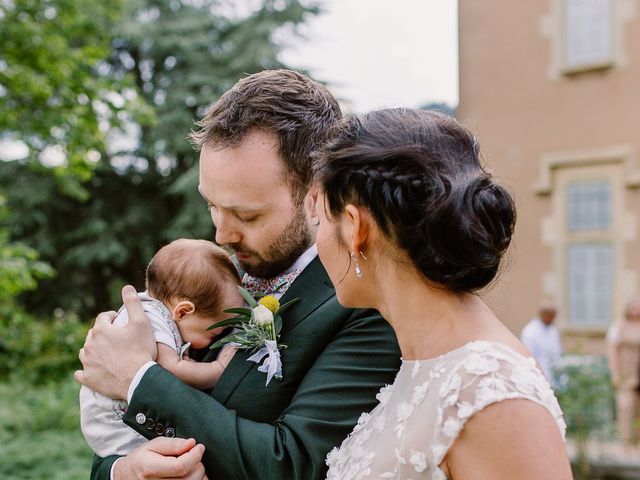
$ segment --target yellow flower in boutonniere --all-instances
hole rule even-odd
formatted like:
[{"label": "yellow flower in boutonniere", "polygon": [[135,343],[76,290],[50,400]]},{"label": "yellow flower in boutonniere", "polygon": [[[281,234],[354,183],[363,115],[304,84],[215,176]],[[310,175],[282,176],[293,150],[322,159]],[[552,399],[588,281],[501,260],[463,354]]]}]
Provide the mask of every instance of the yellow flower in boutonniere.
[{"label": "yellow flower in boutonniere", "polygon": [[271,295],[268,295],[261,297],[258,302],[259,304],[264,306],[270,310],[271,312],[275,314],[278,310],[280,308],[280,304],[278,300],[275,296]]}]

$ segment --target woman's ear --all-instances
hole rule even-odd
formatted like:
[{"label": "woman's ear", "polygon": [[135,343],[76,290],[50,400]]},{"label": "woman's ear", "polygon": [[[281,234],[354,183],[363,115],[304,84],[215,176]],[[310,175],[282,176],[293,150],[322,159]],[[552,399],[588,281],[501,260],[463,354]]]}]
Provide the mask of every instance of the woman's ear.
[{"label": "woman's ear", "polygon": [[357,207],[349,203],[345,208],[345,216],[348,222],[351,232],[343,232],[345,239],[349,239],[348,244],[351,252],[355,255],[361,255],[365,252],[371,231],[371,219],[370,214],[361,207]]},{"label": "woman's ear", "polygon": [[190,301],[181,301],[177,303],[174,307],[172,312],[173,318],[176,322],[180,321],[185,315],[191,314],[195,312],[195,305]]}]

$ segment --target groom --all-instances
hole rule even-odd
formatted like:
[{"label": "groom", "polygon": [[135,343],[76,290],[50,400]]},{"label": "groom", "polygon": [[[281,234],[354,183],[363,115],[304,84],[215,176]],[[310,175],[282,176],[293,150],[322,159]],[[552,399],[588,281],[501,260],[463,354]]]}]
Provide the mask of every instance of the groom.
[{"label": "groom", "polygon": [[[295,71],[275,70],[247,76],[221,97],[204,118],[192,138],[200,149],[200,192],[207,203],[216,227],[216,242],[233,250],[252,287],[274,277],[272,283],[280,283],[280,275],[290,283],[280,302],[298,298],[298,302],[285,313],[280,342],[288,347],[281,352],[283,379],[265,383],[266,378],[248,358],[251,352],[238,350],[212,392],[201,392],[189,387],[153,362],[153,337],[135,295],[125,289],[123,295],[131,320],[125,328],[111,326],[112,313],[100,314],[79,355],[85,369],[76,373],[76,380],[111,397],[130,400],[124,422],[152,441],[121,458],[95,458],[91,478],[201,478],[203,464],[210,479],[321,479],[326,475],[325,456],[350,433],[362,412],[370,411],[376,404],[376,394],[386,383],[392,383],[401,360],[394,333],[376,311],[342,309],[326,273],[319,261],[314,243],[317,216],[306,217],[304,203],[313,211],[312,199],[306,195],[312,179],[311,152],[323,142],[329,129],[341,116],[338,104],[325,88]],[[354,273],[345,250],[345,276]],[[210,362],[218,352],[212,350],[201,360]]]}]

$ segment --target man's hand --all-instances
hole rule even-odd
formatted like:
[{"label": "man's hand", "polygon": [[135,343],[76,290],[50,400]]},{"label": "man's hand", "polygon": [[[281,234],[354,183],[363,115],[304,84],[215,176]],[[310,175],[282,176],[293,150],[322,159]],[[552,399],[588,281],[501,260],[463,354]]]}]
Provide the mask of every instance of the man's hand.
[{"label": "man's hand", "polygon": [[202,464],[201,459],[205,449],[202,444],[196,445],[195,439],[188,439],[157,437],[132,451],[129,455],[120,459],[114,466],[114,480],[146,479],[144,480],[167,478],[193,480],[199,480],[206,479],[205,470]]},{"label": "man's hand", "polygon": [[124,326],[115,326],[111,324],[115,316],[115,312],[104,312],[98,315],[93,328],[88,332],[84,346],[79,353],[79,358],[83,365],[83,369],[75,372],[74,377],[80,383],[110,398],[126,400],[129,386],[133,378],[141,366],[150,361],[155,359],[157,354],[155,341],[151,327],[134,288],[130,286],[125,286],[122,291],[122,296],[130,321]]}]

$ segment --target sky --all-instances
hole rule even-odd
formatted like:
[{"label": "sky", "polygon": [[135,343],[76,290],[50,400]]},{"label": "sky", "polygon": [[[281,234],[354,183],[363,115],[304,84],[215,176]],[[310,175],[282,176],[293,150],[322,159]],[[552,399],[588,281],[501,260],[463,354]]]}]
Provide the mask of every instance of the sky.
[{"label": "sky", "polygon": [[[340,99],[344,112],[353,113],[368,111],[376,108],[400,106],[416,107],[433,102],[443,102],[456,107],[458,100],[457,0],[322,0],[324,13],[310,19],[300,30],[304,38],[284,38],[289,47],[281,54],[281,61],[292,67],[305,69],[316,79],[327,83],[331,91]],[[25,157],[27,153],[25,145],[7,140],[0,143],[0,159],[7,160]],[[63,160],[54,152],[48,152],[45,158],[54,159],[56,164]]]},{"label": "sky", "polygon": [[457,0],[324,0],[324,13],[312,19],[301,30],[307,39],[298,40],[282,54],[281,59],[291,67],[307,69],[314,78],[327,82],[332,92],[342,100],[344,106],[351,112],[361,112],[382,107],[398,106],[415,107],[432,102],[442,102],[457,106],[458,93]]}]

